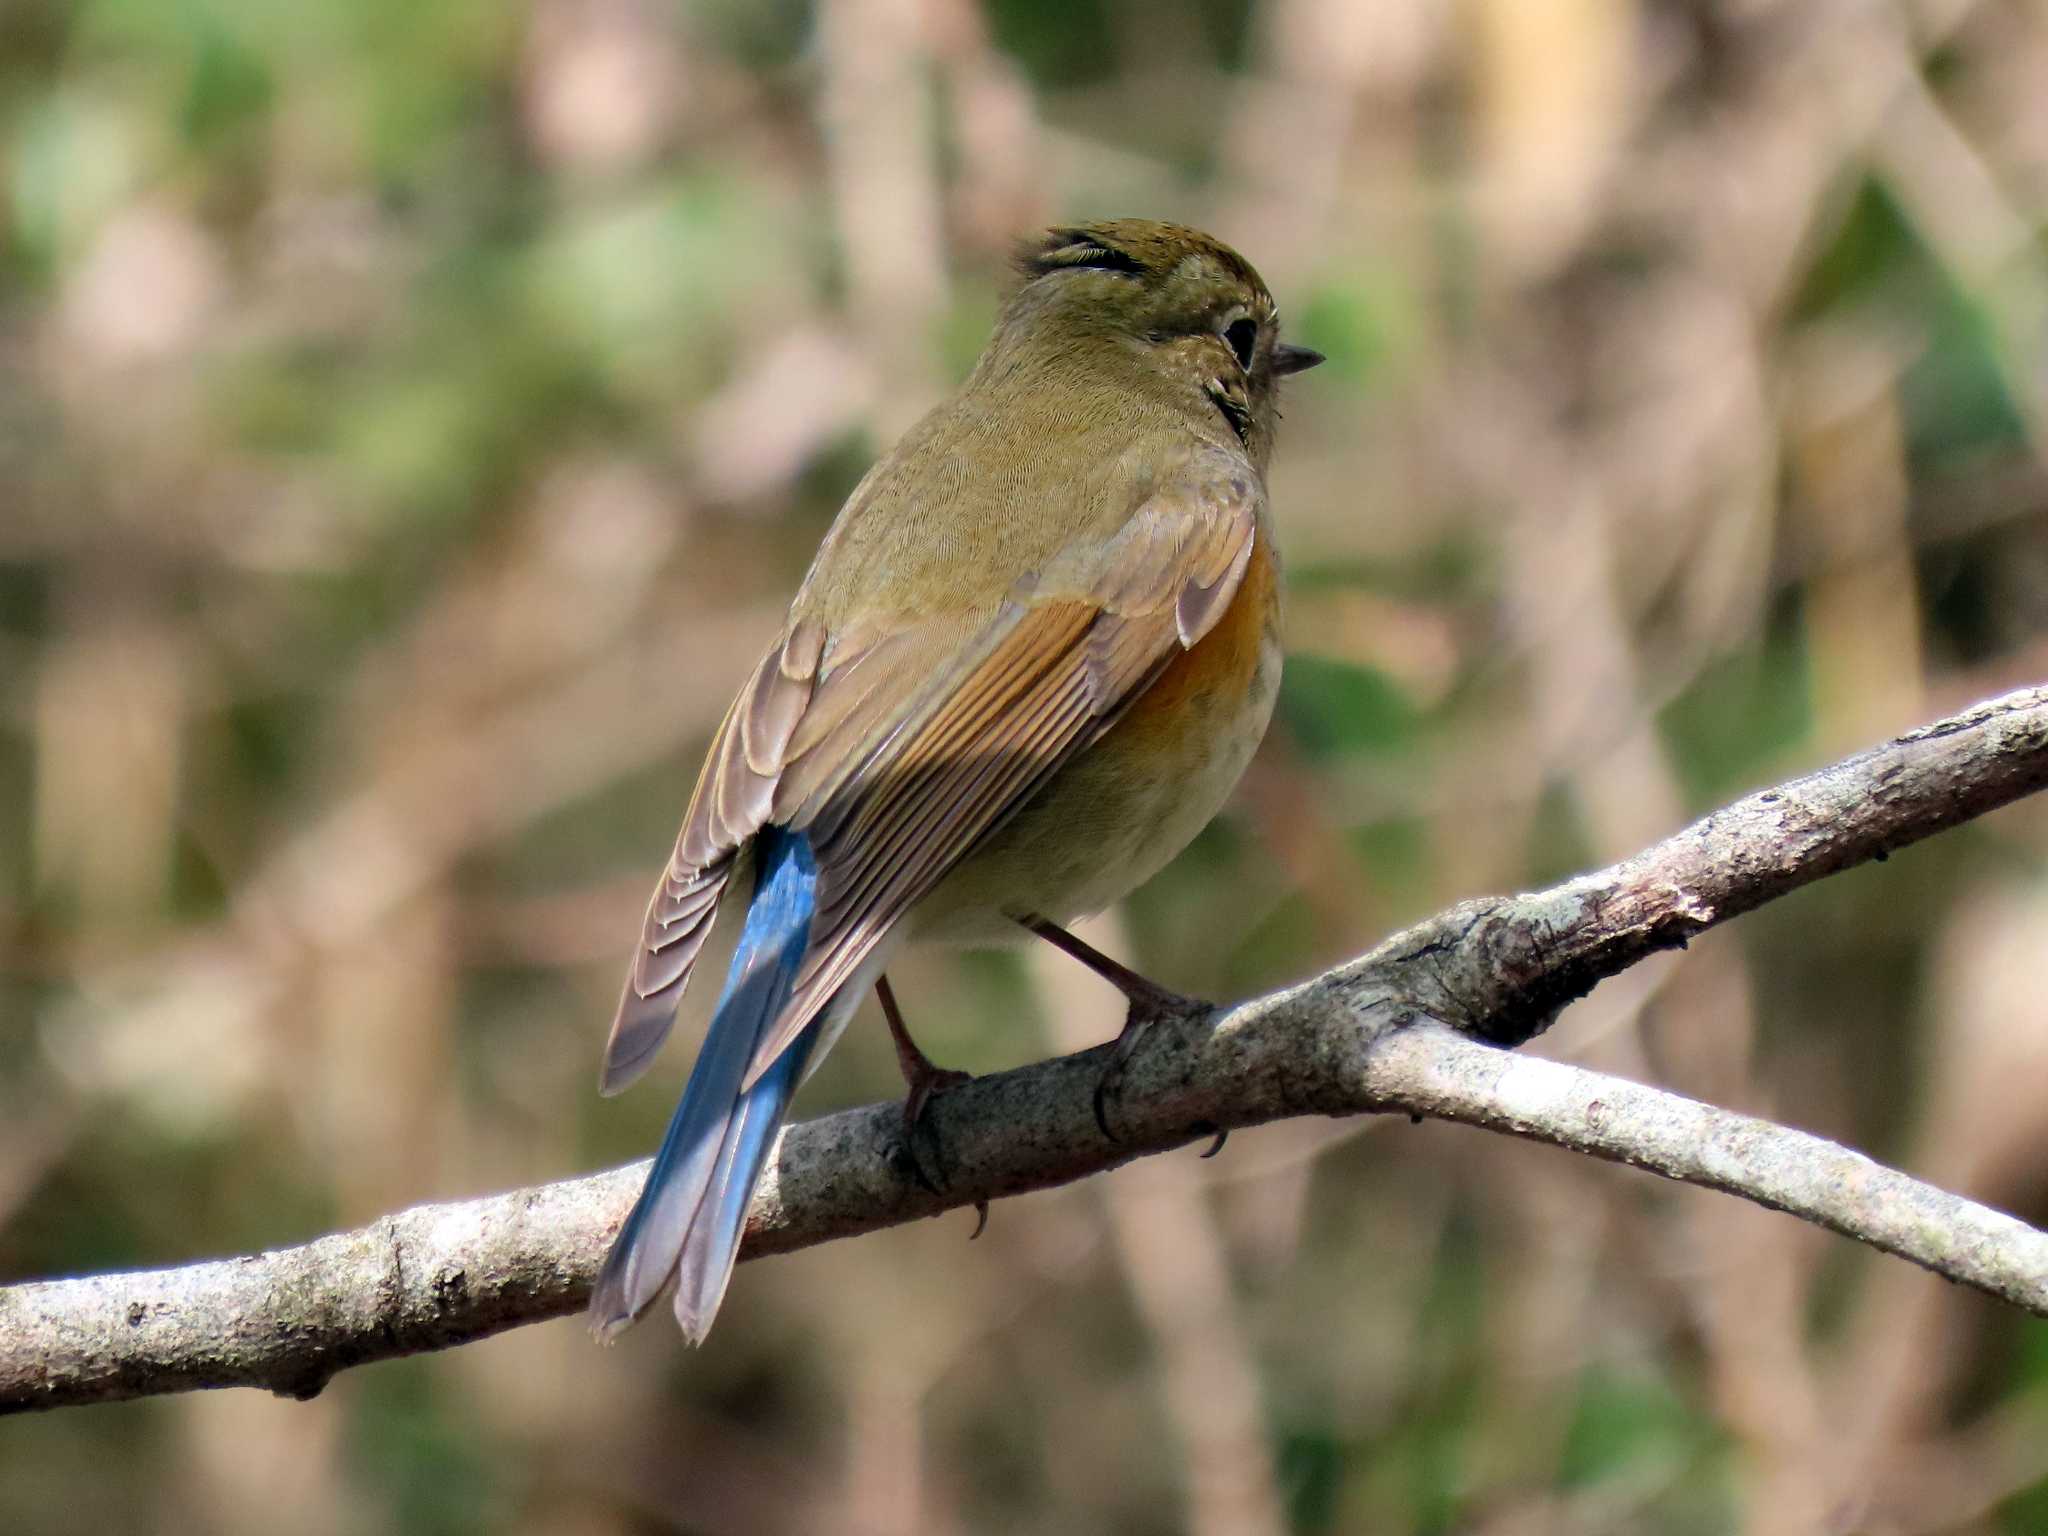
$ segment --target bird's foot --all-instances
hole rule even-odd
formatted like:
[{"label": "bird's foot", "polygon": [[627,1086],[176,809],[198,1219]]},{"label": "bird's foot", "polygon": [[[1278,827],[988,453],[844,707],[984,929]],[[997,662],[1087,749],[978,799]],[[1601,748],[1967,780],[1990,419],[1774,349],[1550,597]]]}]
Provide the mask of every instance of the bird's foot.
[{"label": "bird's foot", "polygon": [[[950,1182],[943,1142],[924,1114],[933,1096],[974,1081],[972,1074],[960,1070],[937,1068],[925,1059],[924,1069],[913,1079],[902,1108],[902,1157],[914,1180],[929,1193],[939,1196]],[[977,1239],[986,1228],[989,1217],[989,1203],[983,1199],[973,1202],[978,1218],[969,1240]],[[929,1170],[920,1149],[923,1143],[929,1143],[931,1154]]]},{"label": "bird's foot", "polygon": [[[1127,1065],[1141,1040],[1153,1024],[1166,1019],[1187,1017],[1212,1010],[1210,1003],[1171,991],[1110,957],[1053,922],[1038,916],[1020,917],[1020,924],[1089,968],[1119,990],[1129,1002],[1125,1024],[1112,1047],[1110,1059],[1098,1081],[1093,1098],[1094,1116],[1106,1140],[1121,1141],[1108,1122],[1107,1102],[1118,1094]],[[1218,1132],[1217,1139],[1205,1156],[1213,1156],[1221,1147],[1225,1132]]]},{"label": "bird's foot", "polygon": [[[907,1089],[902,1111],[902,1150],[904,1163],[917,1183],[929,1193],[941,1195],[949,1181],[942,1142],[925,1115],[931,1100],[937,1095],[972,1082],[973,1075],[962,1070],[937,1067],[909,1035],[887,978],[878,976],[876,988],[889,1028]],[[978,1237],[988,1224],[988,1202],[976,1201],[978,1221],[969,1241]],[[920,1131],[931,1144],[932,1162],[929,1171],[920,1152]]]},{"label": "bird's foot", "polygon": [[[938,1067],[913,1045],[904,1050],[907,1035],[899,1045],[899,1059],[908,1086],[901,1110],[902,1144],[908,1166],[919,1185],[932,1194],[942,1194],[949,1180],[943,1143],[927,1113],[934,1097],[974,1081],[970,1072]],[[929,1167],[923,1152],[928,1143],[930,1154]]]},{"label": "bird's foot", "polygon": [[[1157,1023],[1206,1011],[1212,1006],[1204,1001],[1172,992],[1130,972],[1126,980],[1137,985],[1123,987],[1130,1002],[1123,1028],[1111,1047],[1109,1060],[1097,1082],[1093,1097],[1094,1119],[1105,1138],[1113,1142],[1123,1140],[1111,1126],[1107,1104],[1120,1095],[1126,1070],[1145,1034]],[[1221,1134],[1216,1144],[1206,1155],[1212,1155],[1221,1147]]]},{"label": "bird's foot", "polygon": [[917,1069],[906,1074],[908,1088],[902,1108],[903,1129],[906,1137],[913,1137],[924,1122],[925,1113],[932,1098],[939,1094],[972,1082],[973,1075],[963,1070],[939,1068],[919,1053]]}]

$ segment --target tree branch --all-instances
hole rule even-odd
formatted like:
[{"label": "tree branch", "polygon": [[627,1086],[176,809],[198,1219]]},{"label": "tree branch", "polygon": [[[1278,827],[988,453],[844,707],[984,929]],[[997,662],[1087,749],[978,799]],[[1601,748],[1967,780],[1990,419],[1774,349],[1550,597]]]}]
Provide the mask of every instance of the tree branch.
[{"label": "tree branch", "polygon": [[[1637,1166],[1784,1210],[2048,1317],[2048,1235],[1807,1134],[1569,1065],[1507,1054],[1603,978],[1822,876],[1876,858],[2048,785],[2048,687],[2010,693],[1814,774],[1747,797],[1619,864],[1538,893],[1463,904],[1304,984],[1233,1007],[1156,1025],[1130,1066],[1117,1107],[1118,1142],[1104,1142],[1091,1110],[1104,1047],[977,1080],[934,1101],[927,1115],[947,1160],[944,1192],[925,1190],[904,1162],[896,1106],[869,1106],[790,1128],[750,1212],[745,1257],[784,1252],[1083,1177],[1206,1135],[1296,1115],[1397,1111],[1464,1121]],[[308,1397],[348,1365],[443,1347],[580,1308],[609,1239],[645,1175],[643,1165],[488,1198],[413,1209],[297,1248],[158,1271],[25,1283],[0,1289],[0,1412],[234,1384]]]}]

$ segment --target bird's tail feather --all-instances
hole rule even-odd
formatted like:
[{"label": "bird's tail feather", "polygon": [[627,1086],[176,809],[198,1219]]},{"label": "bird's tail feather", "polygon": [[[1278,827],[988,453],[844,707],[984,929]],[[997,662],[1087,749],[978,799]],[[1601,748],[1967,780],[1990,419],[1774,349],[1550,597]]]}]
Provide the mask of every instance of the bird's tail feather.
[{"label": "bird's tail feather", "polygon": [[730,1277],[752,1194],[822,1027],[814,1020],[752,1086],[742,1090],[745,1073],[762,1037],[775,1024],[791,994],[806,950],[816,906],[816,871],[807,837],[770,827],[756,838],[758,878],[724,988],[695,1066],[639,1199],[623,1225],[592,1291],[590,1322],[601,1338],[610,1339],[650,1305],[672,1274],[678,1282],[674,1309],[685,1336],[694,1344],[707,1335]]}]

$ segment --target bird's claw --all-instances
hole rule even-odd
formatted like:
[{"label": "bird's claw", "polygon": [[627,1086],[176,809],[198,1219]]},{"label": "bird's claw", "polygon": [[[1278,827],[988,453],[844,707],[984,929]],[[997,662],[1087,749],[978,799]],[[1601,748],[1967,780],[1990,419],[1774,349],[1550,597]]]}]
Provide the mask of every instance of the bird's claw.
[{"label": "bird's claw", "polygon": [[961,1070],[932,1067],[918,1075],[909,1087],[902,1110],[905,1136],[914,1136],[934,1095],[962,1086],[973,1081],[973,1075]]},{"label": "bird's claw", "polygon": [[[948,1182],[942,1142],[925,1116],[933,1096],[973,1081],[972,1075],[961,1070],[929,1068],[913,1078],[902,1109],[902,1151],[912,1177],[921,1188],[933,1195],[942,1195]],[[929,1173],[919,1152],[920,1131],[932,1143],[932,1167]]]},{"label": "bird's claw", "polygon": [[1114,1058],[1099,1077],[1094,1089],[1092,1100],[1094,1119],[1104,1138],[1113,1143],[1122,1141],[1109,1124],[1105,1102],[1113,1092],[1120,1089],[1124,1062]]},{"label": "bird's claw", "polygon": [[[928,1078],[914,1086],[904,1105],[901,1149],[902,1157],[911,1177],[927,1193],[941,1197],[950,1181],[943,1162],[943,1143],[924,1120],[924,1113],[932,1096],[972,1081],[972,1074],[962,1071],[947,1069],[933,1071]],[[977,1220],[968,1241],[979,1239],[989,1223],[990,1201],[978,1199],[973,1202]],[[919,1132],[921,1125],[932,1143],[934,1156],[932,1169],[929,1173],[918,1151]]]},{"label": "bird's claw", "polygon": [[1119,1143],[1123,1139],[1110,1126],[1107,1109],[1108,1100],[1120,1094],[1126,1069],[1142,1041],[1154,1024],[1173,1018],[1184,1017],[1208,1010],[1212,1005],[1200,1000],[1175,994],[1147,983],[1153,989],[1149,995],[1132,997],[1123,1028],[1112,1045],[1110,1059],[1097,1082],[1093,1096],[1094,1119],[1106,1140]]}]

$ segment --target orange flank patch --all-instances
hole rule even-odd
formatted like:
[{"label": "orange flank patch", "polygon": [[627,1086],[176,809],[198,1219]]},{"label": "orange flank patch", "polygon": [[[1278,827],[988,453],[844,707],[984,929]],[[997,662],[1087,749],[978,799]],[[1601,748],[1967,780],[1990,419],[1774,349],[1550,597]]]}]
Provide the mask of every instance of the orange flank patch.
[{"label": "orange flank patch", "polygon": [[1141,742],[1156,755],[1161,771],[1172,771],[1201,762],[1212,744],[1199,739],[1212,730],[1226,728],[1243,713],[1257,676],[1264,634],[1276,600],[1277,570],[1265,537],[1257,538],[1239,588],[1221,619],[1193,648],[1176,656],[1146,691],[1130,707],[1102,745],[1109,746],[1119,738],[1134,748]]}]

